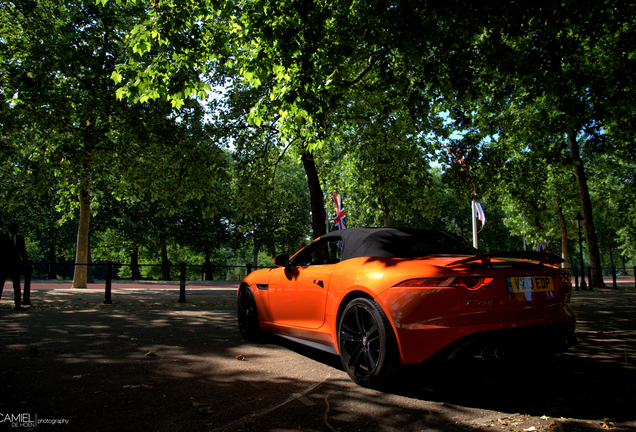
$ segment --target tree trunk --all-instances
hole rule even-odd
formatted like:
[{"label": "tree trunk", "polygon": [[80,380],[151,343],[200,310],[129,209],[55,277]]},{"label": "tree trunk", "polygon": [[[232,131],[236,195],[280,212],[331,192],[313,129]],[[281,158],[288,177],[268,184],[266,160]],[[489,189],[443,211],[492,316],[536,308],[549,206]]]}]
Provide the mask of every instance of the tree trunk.
[{"label": "tree trunk", "polygon": [[75,266],[72,287],[75,288],[87,288],[87,275],[88,253],[89,224],[90,216],[90,204],[89,183],[88,179],[79,192],[80,211],[78,229],[76,248]]},{"label": "tree trunk", "polygon": [[381,196],[380,197],[380,203],[383,216],[384,227],[389,227],[391,226],[390,217],[390,212],[387,201],[382,193],[384,182],[384,180],[380,179],[378,184]]},{"label": "tree trunk", "polygon": [[94,276],[92,262],[92,256],[90,240],[90,236],[89,234],[88,243],[88,261],[87,261],[89,265],[87,265],[87,283],[94,283]]},{"label": "tree trunk", "polygon": [[326,234],[326,213],[324,205],[323,194],[313,156],[310,152],[304,152],[301,158],[307,178],[310,193],[310,197],[312,217],[312,223],[313,237],[314,239]]},{"label": "tree trunk", "polygon": [[161,280],[172,280],[171,276],[170,267],[171,264],[168,258],[167,247],[167,241],[166,235],[160,235],[161,251],[161,265],[162,275]]},{"label": "tree trunk", "polygon": [[49,280],[53,280],[57,279],[56,263],[57,263],[56,249],[56,245],[52,242],[49,246],[49,259],[48,274],[48,278]]},{"label": "tree trunk", "polygon": [[131,276],[133,280],[138,280],[142,278],[140,271],[139,262],[138,263],[139,257],[139,246],[134,245],[131,251],[131,257],[130,255],[131,263]]},{"label": "tree trunk", "polygon": [[557,200],[558,212],[561,228],[562,252],[562,257],[564,261],[561,265],[562,269],[568,266],[568,249],[567,251],[568,246],[567,227],[566,220],[561,207],[559,200]]},{"label": "tree trunk", "polygon": [[577,182],[582,213],[584,220],[584,224],[588,255],[590,264],[592,268],[592,279],[590,282],[590,287],[605,287],[602,276],[600,254],[594,226],[592,206],[584,167],[580,155],[580,150],[576,138],[576,134],[574,130],[570,128],[567,133],[567,139],[570,151],[570,155],[574,164],[574,172]]},{"label": "tree trunk", "polygon": [[382,196],[380,199],[381,206],[384,217],[384,227],[389,227],[391,226],[390,217],[390,213],[386,199]]}]

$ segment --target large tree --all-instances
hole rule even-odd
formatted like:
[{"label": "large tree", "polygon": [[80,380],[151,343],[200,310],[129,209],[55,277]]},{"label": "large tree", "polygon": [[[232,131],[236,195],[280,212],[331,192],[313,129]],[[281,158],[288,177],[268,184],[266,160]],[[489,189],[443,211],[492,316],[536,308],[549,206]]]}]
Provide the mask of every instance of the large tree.
[{"label": "large tree", "polygon": [[[444,4],[431,7],[400,3],[391,6],[366,2],[346,1],[337,3],[282,1],[273,3],[256,1],[240,2],[192,1],[185,7],[170,0],[153,1],[149,19],[131,31],[130,45],[138,55],[119,68],[116,80],[128,75],[117,96],[139,102],[150,98],[166,98],[177,106],[193,95],[211,89],[219,82],[218,72],[227,73],[230,79],[242,79],[247,86],[259,90],[248,106],[246,115],[256,127],[275,127],[283,148],[293,146],[304,164],[311,196],[314,237],[325,232],[325,216],[321,185],[316,166],[316,150],[331,131],[331,122],[335,113],[348,110],[350,101],[365,93],[374,94],[379,103],[377,110],[384,115],[378,121],[386,123],[393,108],[387,108],[387,101],[399,101],[400,109],[415,117],[425,118],[434,113],[441,93],[453,96],[458,93],[452,83],[469,83],[463,72],[467,67],[459,60],[458,47],[467,46],[479,29],[472,21],[444,15],[448,10]],[[421,28],[431,29],[423,35]]]},{"label": "large tree", "polygon": [[[333,2],[283,0],[275,2],[190,1],[156,0],[148,20],[134,30],[129,43],[142,57],[133,59],[122,69],[136,72],[118,93],[134,100],[163,96],[178,105],[193,93],[210,88],[209,71],[227,64],[251,86],[270,85],[248,113],[255,124],[276,114],[279,133],[285,142],[297,142],[310,151],[322,143],[329,130],[328,120],[334,112],[347,109],[361,89],[372,89],[385,98],[386,107],[399,98],[412,115],[423,119],[443,108],[461,129],[469,125],[475,101],[488,101],[496,113],[511,103],[538,106],[544,102],[554,112],[548,118],[550,134],[561,134],[577,181],[592,267],[600,266],[584,161],[588,153],[615,147],[618,143],[607,141],[609,125],[617,132],[632,135],[634,78],[633,45],[636,31],[633,26],[636,9],[633,5],[609,1],[493,1],[469,7],[457,0],[438,2],[364,2],[352,0]],[[593,284],[602,285],[599,271],[594,271]]]},{"label": "large tree", "polygon": [[[636,64],[633,59],[633,45],[636,35],[633,23],[636,19],[636,6],[608,1],[586,1],[582,2],[558,2],[517,11],[517,22],[505,23],[502,15],[496,18],[502,31],[485,33],[483,38],[476,46],[487,58],[495,46],[499,54],[498,61],[493,57],[479,68],[479,82],[485,91],[478,109],[482,114],[481,133],[489,134],[494,143],[507,142],[508,146],[522,131],[527,135],[515,143],[519,149],[531,148],[537,156],[553,166],[567,167],[575,176],[578,192],[580,210],[585,220],[585,233],[594,286],[604,286],[601,271],[601,263],[588,180],[588,164],[599,154],[619,151],[627,144],[613,138],[609,132],[634,136],[633,118],[636,107],[631,96],[636,89]],[[534,126],[534,138],[529,137],[528,125]]]},{"label": "large tree", "polygon": [[129,57],[124,37],[145,14],[145,9],[140,6],[111,3],[101,6],[91,1],[71,3],[55,0],[41,2],[19,1],[8,4],[0,13],[2,40],[2,63],[3,155],[27,155],[30,165],[46,164],[55,170],[59,188],[66,194],[74,195],[79,209],[74,287],[85,287],[88,258],[88,240],[93,188],[103,178],[121,178],[122,185],[144,187],[151,197],[163,196],[175,202],[192,197],[200,198],[208,193],[205,189],[188,187],[192,181],[202,186],[215,179],[226,160],[206,134],[200,134],[202,113],[194,100],[174,114],[170,104],[165,101],[134,105],[115,99],[115,83],[110,79],[116,65]]},{"label": "large tree", "polygon": [[256,125],[247,121],[249,109],[268,87],[255,88],[235,80],[224,89],[224,98],[215,98],[211,103],[210,116],[215,127],[214,133],[218,140],[226,140],[232,148],[231,152],[233,180],[229,217],[233,225],[252,245],[254,266],[258,264],[258,252],[265,249],[272,254],[284,247],[288,251],[306,240],[308,222],[310,222],[309,197],[306,180],[302,178],[303,170],[307,171],[308,165],[304,153],[299,155],[298,148],[289,143],[285,145],[280,138],[275,117]]}]

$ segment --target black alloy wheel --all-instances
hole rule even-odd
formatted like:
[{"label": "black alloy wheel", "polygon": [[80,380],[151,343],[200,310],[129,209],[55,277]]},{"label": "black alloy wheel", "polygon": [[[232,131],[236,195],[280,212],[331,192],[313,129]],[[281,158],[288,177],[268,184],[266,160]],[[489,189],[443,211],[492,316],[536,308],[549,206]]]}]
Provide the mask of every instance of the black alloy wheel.
[{"label": "black alloy wheel", "polygon": [[257,308],[253,293],[249,287],[244,286],[239,291],[237,298],[237,313],[239,329],[243,337],[250,340],[258,340],[261,336],[261,332]]},{"label": "black alloy wheel", "polygon": [[364,387],[380,387],[389,383],[397,374],[401,367],[399,355],[391,327],[383,311],[375,301],[365,298],[356,298],[347,304],[340,319],[338,329],[338,342],[342,364],[353,381]]}]

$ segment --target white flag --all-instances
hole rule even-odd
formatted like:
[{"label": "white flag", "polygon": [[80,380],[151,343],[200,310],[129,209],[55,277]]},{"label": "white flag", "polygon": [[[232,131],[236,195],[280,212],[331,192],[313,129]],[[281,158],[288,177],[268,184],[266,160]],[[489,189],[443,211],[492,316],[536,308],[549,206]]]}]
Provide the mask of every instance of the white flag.
[{"label": "white flag", "polygon": [[482,225],[482,230],[485,225],[486,221],[486,219],[485,214],[482,206],[481,203],[477,202],[475,206],[476,211],[478,219],[481,221]]}]

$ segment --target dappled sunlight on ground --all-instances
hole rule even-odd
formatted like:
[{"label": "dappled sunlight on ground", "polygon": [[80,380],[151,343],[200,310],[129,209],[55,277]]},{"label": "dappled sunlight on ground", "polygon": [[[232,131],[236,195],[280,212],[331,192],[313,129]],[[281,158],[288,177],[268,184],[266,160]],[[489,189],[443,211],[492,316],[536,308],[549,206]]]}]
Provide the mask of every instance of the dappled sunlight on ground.
[{"label": "dappled sunlight on ground", "polygon": [[114,305],[103,305],[103,293],[95,290],[52,292],[34,294],[34,306],[27,313],[14,313],[5,299],[0,306],[0,383],[3,389],[0,399],[0,412],[31,412],[42,418],[69,418],[63,431],[175,431],[182,430],[249,431],[315,430],[326,431],[372,430],[393,431],[504,431],[508,432],[542,430],[548,432],[624,430],[634,427],[636,399],[636,340],[634,320],[636,293],[632,291],[598,291],[573,294],[573,306],[579,316],[579,345],[553,359],[524,359],[520,363],[471,361],[441,365],[428,363],[407,369],[403,380],[383,392],[355,386],[343,370],[338,357],[274,337],[260,344],[244,341],[236,328],[235,291],[190,292],[187,303],[179,303],[176,293],[147,290],[113,295]]}]

